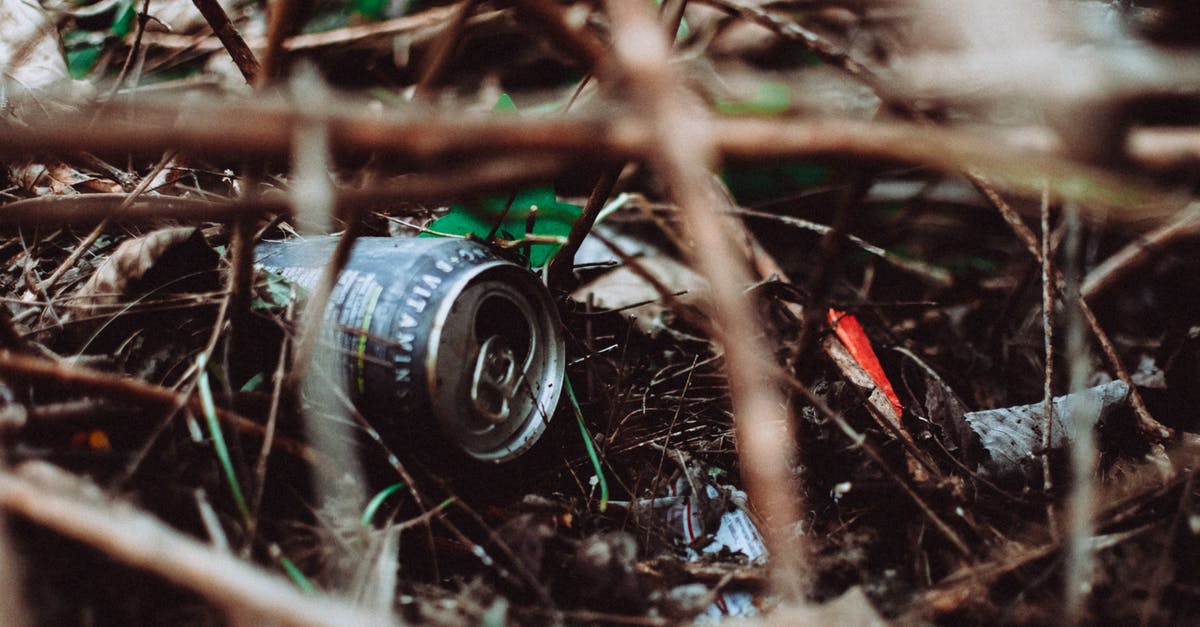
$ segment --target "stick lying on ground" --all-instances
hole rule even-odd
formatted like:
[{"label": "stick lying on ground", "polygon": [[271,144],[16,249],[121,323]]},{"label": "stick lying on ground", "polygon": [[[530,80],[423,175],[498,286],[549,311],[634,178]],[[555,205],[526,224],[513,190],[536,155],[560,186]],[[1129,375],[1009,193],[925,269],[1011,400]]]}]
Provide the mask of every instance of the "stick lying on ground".
[{"label": "stick lying on ground", "polygon": [[97,548],[116,560],[157,574],[172,582],[196,592],[232,615],[253,615],[256,622],[295,626],[394,625],[390,617],[366,614],[339,600],[320,594],[303,594],[282,577],[212,548],[169,527],[153,517],[126,504],[104,498],[93,486],[49,464],[32,462],[23,465],[14,472],[0,471],[0,507],[54,531]]}]

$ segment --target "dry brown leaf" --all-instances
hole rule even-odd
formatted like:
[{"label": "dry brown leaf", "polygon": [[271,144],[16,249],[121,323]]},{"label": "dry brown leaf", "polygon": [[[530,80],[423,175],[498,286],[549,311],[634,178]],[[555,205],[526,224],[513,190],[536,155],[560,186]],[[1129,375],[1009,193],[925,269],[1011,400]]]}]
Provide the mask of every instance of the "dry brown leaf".
[{"label": "dry brown leaf", "polygon": [[[586,301],[589,294],[593,295],[595,305],[600,308],[613,310],[629,308],[622,313],[632,317],[641,331],[653,337],[671,325],[671,316],[669,308],[661,302],[661,296],[654,287],[627,266],[622,266],[577,289],[572,295],[573,299],[582,302]],[[644,270],[655,277],[670,290],[679,295],[678,300],[683,303],[692,304],[702,300],[707,290],[707,282],[691,268],[666,255],[658,254],[637,259]]]},{"label": "dry brown leaf", "polygon": [[59,195],[74,193],[78,188],[105,193],[119,193],[123,191],[119,184],[106,178],[89,175],[79,171],[63,161],[44,162],[27,162],[9,167],[10,180],[25,190],[38,195],[52,194]]},{"label": "dry brown leaf", "polygon": [[[89,83],[72,80],[68,71],[64,50],[55,23],[36,0],[4,0],[0,5],[0,70],[0,99],[6,112],[20,118],[20,107],[32,106],[42,109],[62,108],[60,103],[87,95],[92,91]],[[21,97],[19,106],[9,99],[14,96]]]},{"label": "dry brown leaf", "polygon": [[[174,254],[190,255],[192,250],[206,251],[210,257],[214,254],[204,241],[199,229],[192,227],[175,227],[162,229],[122,243],[101,265],[75,295],[73,302],[73,313],[83,316],[92,313],[107,305],[115,304],[144,288],[143,282],[167,256]],[[195,270],[207,270],[209,267],[200,267]],[[207,265],[203,262],[197,265]]]}]

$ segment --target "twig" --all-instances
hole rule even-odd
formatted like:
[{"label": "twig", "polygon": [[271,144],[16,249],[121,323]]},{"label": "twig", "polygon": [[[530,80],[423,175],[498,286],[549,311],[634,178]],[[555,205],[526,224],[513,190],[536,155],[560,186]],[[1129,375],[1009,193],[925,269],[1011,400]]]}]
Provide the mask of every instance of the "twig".
[{"label": "twig", "polygon": [[145,29],[145,24],[149,17],[149,10],[150,0],[143,0],[142,8],[137,15],[137,27],[135,35],[134,42],[129,51],[118,75],[108,94],[106,99],[111,99],[118,91],[126,80],[129,69],[132,65],[134,60],[142,51],[141,45]]},{"label": "twig", "polygon": [[[1053,329],[1054,296],[1053,269],[1051,255],[1050,212],[1050,197],[1048,187],[1043,194],[1041,205],[1041,257],[1042,285],[1042,316],[1045,358],[1043,391],[1044,403],[1041,446],[1042,450],[1043,492],[1048,496],[1052,495],[1054,485],[1050,462],[1053,421],[1053,382],[1054,366]],[[1052,498],[1046,505],[1047,523],[1053,536],[1058,537],[1058,523]]]},{"label": "twig", "polygon": [[796,355],[806,354],[813,338],[824,323],[827,296],[837,275],[835,267],[840,260],[845,246],[845,235],[850,229],[852,218],[871,185],[870,175],[856,172],[850,175],[851,179],[844,188],[837,204],[832,224],[819,243],[817,258],[810,268],[807,284],[808,294],[802,312],[800,332],[796,341]]},{"label": "twig", "polygon": [[261,68],[254,54],[217,0],[192,0],[195,5],[207,22],[222,45],[227,50],[235,64],[249,85],[254,85]]},{"label": "twig", "polygon": [[[265,484],[268,461],[273,448],[286,373],[289,342],[285,340],[280,343],[277,365],[272,377],[272,393],[262,442],[254,469],[255,481],[251,488],[251,520],[257,522],[265,489]],[[295,303],[289,302],[287,309],[289,319]],[[248,534],[253,537],[254,530],[250,529]]]},{"label": "twig", "polygon": [[586,202],[580,217],[573,223],[566,242],[550,261],[547,272],[547,282],[550,287],[560,289],[568,289],[574,268],[574,258],[584,240],[591,231],[599,214],[613,190],[622,168],[615,167],[603,170]]},{"label": "twig", "polygon": [[427,97],[433,85],[437,81],[459,43],[465,24],[475,9],[478,0],[460,0],[456,6],[456,10],[450,22],[434,42],[434,49],[430,55],[430,59],[416,86],[416,95],[420,97]]},{"label": "twig", "polygon": [[312,290],[305,305],[301,318],[302,329],[296,347],[287,387],[298,391],[312,361],[313,354],[325,326],[324,312],[329,302],[330,296],[348,260],[357,237],[361,230],[360,210],[351,209],[345,229],[338,241],[332,254],[324,269],[319,282]]},{"label": "twig", "polygon": [[[289,154],[297,122],[327,120],[336,155],[376,154],[382,159],[402,157],[427,163],[472,155],[551,156],[625,161],[637,160],[656,150],[656,128],[622,109],[584,115],[539,119],[434,115],[420,116],[381,115],[336,100],[320,108],[304,107],[266,97],[233,103],[202,101],[182,107],[173,102],[143,100],[111,104],[111,119],[103,125],[92,125],[90,119],[72,113],[51,117],[29,116],[29,126],[2,126],[6,141],[0,147],[0,155],[19,155],[29,151],[82,151],[144,154],[184,145],[196,157],[282,157]],[[1004,133],[891,121],[863,121],[832,118],[776,119],[714,118],[705,122],[717,156],[730,160],[765,163],[785,158],[838,157],[924,164],[955,174],[970,166],[1018,190],[1038,195],[1047,179],[1056,197],[1080,201],[1091,207],[1114,207],[1117,219],[1167,217],[1186,204],[1180,196],[1159,190],[1127,175],[1073,162],[1052,149],[1021,147]]]},{"label": "twig", "polygon": [[[111,216],[122,222],[137,222],[158,219],[191,220],[226,220],[240,214],[258,215],[268,213],[292,214],[291,203],[281,198],[244,198],[222,202],[166,196],[143,196],[133,200],[117,216],[115,211],[129,199],[129,194],[96,193],[57,197],[45,196],[15,201],[4,205],[0,217],[0,224],[24,226],[98,222]],[[394,205],[397,201],[422,202],[439,202],[507,189],[524,184],[545,182],[569,167],[556,158],[506,158],[494,162],[432,174],[414,174],[390,183],[381,184],[361,190],[341,189],[336,192],[337,217],[345,218],[349,211],[384,201]]]},{"label": "twig", "polygon": [[29,463],[21,467],[15,474],[0,470],[0,506],[35,523],[96,548],[116,560],[154,573],[173,583],[196,592],[227,612],[252,614],[258,621],[293,626],[391,625],[388,617],[367,614],[324,594],[303,595],[286,580],[188,537],[129,505],[97,499],[93,487],[49,464]]},{"label": "twig", "polygon": [[757,312],[742,291],[750,276],[744,260],[721,228],[723,221],[713,202],[710,170],[717,157],[716,145],[710,140],[707,116],[692,108],[680,92],[678,78],[669,67],[669,47],[661,27],[645,7],[627,0],[614,0],[606,4],[614,29],[614,52],[630,88],[634,110],[640,112],[652,130],[647,150],[651,165],[664,180],[669,192],[683,211],[684,224],[696,244],[687,255],[709,280],[714,303],[716,339],[724,349],[743,477],[751,500],[766,520],[766,540],[772,559],[773,589],[785,599],[802,600],[808,583],[807,540],[796,534],[794,526],[804,509],[792,475],[795,451],[785,399],[779,388],[779,368],[768,361],[771,352],[761,338]]},{"label": "twig", "polygon": [[254,87],[261,90],[287,71],[286,52],[282,45],[284,41],[302,26],[297,18],[300,0],[269,0],[268,5],[268,22],[266,46],[262,59],[260,71],[256,76]]},{"label": "twig", "polygon": [[918,447],[912,436],[903,425],[902,419],[884,393],[837,337],[831,335],[826,337],[821,343],[825,353],[846,379],[857,387],[871,390],[866,400],[866,405],[871,415],[881,427],[899,441],[905,450],[905,455],[909,476],[918,484],[930,483],[931,478],[941,478],[942,474],[923,449]]},{"label": "twig", "polygon": [[865,65],[853,58],[848,50],[839,47],[820,35],[793,19],[787,19],[776,15],[766,8],[755,3],[741,0],[695,0],[764,26],[784,38],[802,43],[825,62],[840,69],[864,82],[876,93],[882,97],[887,94],[883,83],[877,75]]},{"label": "twig", "polygon": [[809,388],[792,376],[787,379],[791,387],[807,399],[819,413],[834,423],[842,433],[848,437],[854,446],[861,448],[905,493],[929,520],[934,527],[955,549],[962,557],[969,557],[973,554],[970,548],[957,532],[946,523],[911,485],[906,478],[892,468],[879,448],[864,435],[852,427],[839,412],[835,411]]},{"label": "twig", "polygon": [[120,203],[110,215],[106,215],[88,235],[78,244],[72,252],[39,287],[42,292],[48,294],[65,272],[74,267],[78,261],[91,247],[103,233],[110,221],[110,216],[118,216],[132,205],[146,190],[154,179],[166,166],[177,152],[171,150],[163,154],[159,161],[130,193],[118,195],[123,197]]},{"label": "twig", "polygon": [[[853,234],[845,234],[846,239],[865,252],[879,258],[896,269],[909,273],[931,286],[939,288],[947,288],[953,286],[953,277],[949,271],[916,259],[905,258],[876,245],[872,244]],[[783,215],[743,208],[736,208],[731,212],[740,216],[762,219],[823,235],[831,231],[832,227],[793,216]]]},{"label": "twig", "polygon": [[1150,261],[1165,248],[1177,242],[1200,238],[1200,203],[1194,203],[1183,212],[1168,223],[1146,234],[1139,237],[1111,256],[1089,273],[1083,283],[1081,290],[1082,297],[1090,302],[1105,292],[1130,274]]},{"label": "twig", "polygon": [[[178,404],[199,409],[199,401],[193,398],[189,399],[169,389],[130,378],[103,373],[87,368],[58,363],[5,350],[0,350],[0,373],[10,377],[15,381],[57,383],[71,386],[73,390],[103,395],[152,409],[169,410]],[[222,421],[243,432],[262,434],[263,428],[257,423],[230,411],[217,407],[217,415]],[[280,438],[280,448],[310,463],[328,463],[324,456],[292,440]]]},{"label": "twig", "polygon": [[664,0],[660,6],[660,21],[664,24],[666,36],[673,42],[677,39],[677,34],[683,21],[685,10],[687,6],[688,0]]},{"label": "twig", "polygon": [[590,32],[583,25],[573,26],[566,17],[566,9],[559,3],[549,0],[515,0],[514,4],[520,13],[536,21],[545,28],[545,34],[550,37],[569,54],[579,60],[586,69],[596,72],[609,58],[608,50],[598,37]]},{"label": "twig", "polygon": [[[1148,437],[1157,442],[1171,437],[1173,431],[1153,418],[1141,395],[1123,364],[1116,349],[1086,300],[1080,297],[1078,305],[1080,313],[1086,321],[1110,365],[1119,379],[1128,385],[1130,392],[1130,401],[1137,416],[1139,429]],[[1040,262],[1042,255],[1038,238],[989,182],[976,173],[968,173],[968,179],[983,193],[1002,215],[1026,249]],[[1050,283],[1055,286],[1064,285],[1061,272],[1055,272],[1054,280]]]},{"label": "twig", "polygon": [[[378,22],[354,25],[322,32],[297,35],[284,39],[283,48],[290,52],[307,51],[330,47],[369,43],[375,39],[400,36],[423,40],[435,36],[451,18],[455,7],[450,5],[434,7],[415,14]],[[191,35],[152,32],[146,34],[146,44],[171,49],[183,49],[204,53],[213,52],[222,48],[223,44],[215,38],[197,38]],[[497,20],[508,13],[507,11],[490,11],[470,19],[469,24],[474,25]],[[266,38],[252,38],[248,47],[261,48],[266,46]]]},{"label": "twig", "polygon": [[[1085,405],[1080,392],[1086,389],[1090,370],[1090,361],[1086,352],[1086,333],[1082,308],[1087,304],[1078,294],[1081,277],[1082,221],[1078,210],[1069,202],[1064,208],[1064,220],[1067,230],[1064,255],[1066,259],[1063,284],[1064,300],[1077,306],[1068,308],[1066,353],[1072,397],[1068,397],[1067,411],[1075,421],[1076,431],[1070,440],[1071,486],[1068,500],[1066,533],[1067,553],[1064,569],[1064,608],[1067,625],[1078,625],[1082,623],[1086,601],[1090,598],[1094,571],[1094,557],[1091,541],[1094,530],[1093,519],[1096,493],[1095,480],[1097,456],[1094,426],[1087,417],[1098,414],[1094,409]],[[1130,385],[1131,397],[1134,388]]]}]

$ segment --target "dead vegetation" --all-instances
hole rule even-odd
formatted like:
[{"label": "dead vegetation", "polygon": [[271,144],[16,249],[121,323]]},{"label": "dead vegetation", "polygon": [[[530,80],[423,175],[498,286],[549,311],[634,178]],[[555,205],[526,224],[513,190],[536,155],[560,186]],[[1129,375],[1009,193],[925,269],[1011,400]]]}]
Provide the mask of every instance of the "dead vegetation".
[{"label": "dead vegetation", "polygon": [[[129,0],[78,3],[2,0],[0,46],[0,154],[8,173],[0,208],[0,447],[0,618],[7,624],[185,623],[190,624],[670,624],[733,615],[759,622],[861,624],[1190,624],[1200,602],[1196,497],[1200,316],[1196,281],[1200,147],[1200,17],[1189,2],[790,0],[630,0],[425,3]],[[466,463],[456,451],[401,442],[333,378],[335,353],[318,323],[358,237],[441,232],[483,240],[506,256],[536,266],[556,299],[566,341],[568,389],[539,443],[519,460],[496,466]],[[306,291],[254,266],[257,241],[329,233],[340,236],[319,281]]]}]

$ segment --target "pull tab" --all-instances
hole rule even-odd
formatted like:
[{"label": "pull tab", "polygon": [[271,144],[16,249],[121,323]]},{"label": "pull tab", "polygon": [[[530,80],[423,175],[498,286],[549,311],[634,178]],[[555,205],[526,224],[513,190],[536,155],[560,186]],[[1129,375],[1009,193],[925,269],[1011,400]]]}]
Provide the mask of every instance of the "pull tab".
[{"label": "pull tab", "polygon": [[515,355],[500,336],[496,335],[489,338],[481,345],[476,361],[470,388],[470,397],[477,414],[490,424],[501,424],[509,419],[512,407],[516,400],[517,389],[524,376],[523,372],[518,373]]}]

